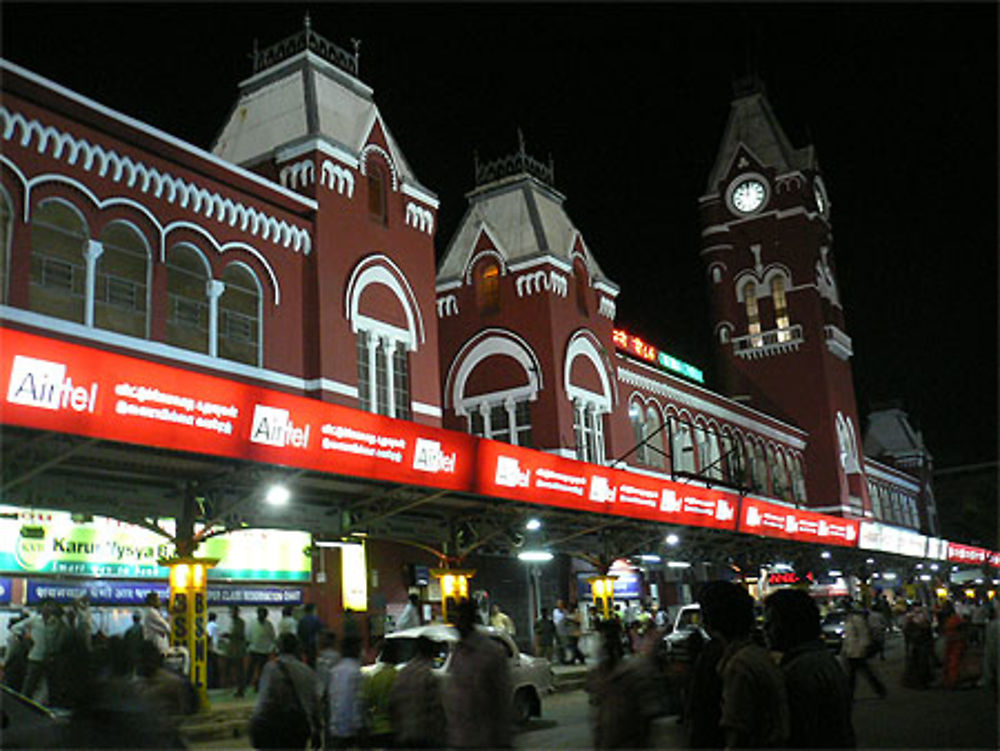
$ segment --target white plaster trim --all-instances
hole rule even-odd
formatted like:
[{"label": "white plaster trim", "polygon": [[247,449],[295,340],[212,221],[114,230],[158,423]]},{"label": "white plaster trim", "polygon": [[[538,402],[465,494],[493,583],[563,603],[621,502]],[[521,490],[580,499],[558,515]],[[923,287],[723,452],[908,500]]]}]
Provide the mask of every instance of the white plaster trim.
[{"label": "white plaster trim", "polygon": [[594,280],[592,286],[596,289],[609,295],[614,298],[619,294],[620,290],[616,285],[606,280]]},{"label": "white plaster trim", "polygon": [[609,297],[601,296],[599,303],[599,314],[602,315],[612,321],[614,321],[616,313],[616,306],[613,298]]},{"label": "white plaster trim", "polygon": [[363,176],[367,176],[367,161],[369,154],[374,153],[381,155],[386,162],[389,168],[392,181],[392,189],[395,193],[399,191],[399,173],[395,161],[387,151],[377,144],[369,143],[362,150],[359,158],[360,164],[360,171]]},{"label": "white plaster trim", "polygon": [[434,231],[434,216],[433,212],[411,201],[406,204],[405,219],[405,223],[413,228],[426,233],[431,236]]},{"label": "white plaster trim", "polygon": [[15,322],[56,334],[84,339],[138,353],[141,359],[147,359],[151,356],[164,358],[187,365],[191,365],[217,372],[219,376],[224,378],[236,375],[303,391],[313,391],[319,388],[343,395],[357,397],[357,387],[324,378],[308,380],[269,369],[247,365],[231,360],[214,357],[154,341],[128,336],[104,329],[88,327],[82,324],[54,318],[26,310],[0,305],[0,320]]},{"label": "white plaster trim", "polygon": [[298,189],[299,185],[305,187],[315,182],[315,165],[312,159],[306,159],[282,167],[279,172],[279,181],[281,185],[293,189]]},{"label": "white plaster trim", "polygon": [[464,396],[466,383],[473,370],[482,362],[492,356],[506,356],[515,360],[523,369],[528,379],[527,388],[535,395],[542,387],[542,371],[537,356],[525,340],[511,332],[501,329],[486,329],[465,344],[452,361],[446,380],[446,408],[449,404],[456,407],[469,399]]},{"label": "white plaster trim", "polygon": [[256,236],[287,248],[309,254],[311,247],[311,238],[308,231],[252,207],[226,197],[129,157],[48,126],[34,119],[28,120],[19,113],[12,113],[0,104],[0,122],[3,128],[3,140],[12,141],[16,130],[20,129],[19,145],[27,150],[35,136],[37,140],[35,148],[40,155],[46,153],[51,143],[51,159],[64,159],[68,165],[75,166],[82,155],[83,159],[80,169],[87,172],[96,171],[96,175],[162,200],[232,227]]},{"label": "white plaster trim", "polygon": [[[613,374],[605,363],[595,343],[596,336],[586,328],[574,333],[568,342],[564,358],[563,379],[564,390],[571,401],[580,399],[600,407],[602,412],[611,412],[614,401],[614,387]],[[571,383],[572,364],[577,356],[583,356],[593,364],[601,381],[603,394],[596,394]]]},{"label": "white plaster trim", "polygon": [[864,469],[866,475],[891,484],[897,487],[912,491],[915,494],[919,494],[921,488],[919,483],[903,473],[895,474],[900,471],[881,465],[875,464],[873,459],[866,457],[864,459]]},{"label": "white plaster trim", "polygon": [[735,246],[730,243],[721,243],[708,246],[702,249],[699,253],[702,255],[721,250],[732,250]]},{"label": "white plaster trim", "polygon": [[438,283],[435,288],[436,293],[446,292],[463,287],[463,279],[458,279],[445,282]]},{"label": "white plaster trim", "polygon": [[481,405],[493,406],[506,404],[508,400],[516,403],[524,400],[533,401],[537,400],[537,390],[529,384],[524,386],[462,398],[455,403],[455,412],[457,416],[467,416]]},{"label": "white plaster trim", "polygon": [[349,199],[353,199],[355,186],[355,181],[354,174],[348,169],[328,159],[324,159],[321,166],[320,179],[320,183],[342,195],[346,195]]},{"label": "white plaster trim", "polygon": [[490,256],[497,259],[500,270],[500,275],[505,276],[509,273],[504,256],[499,250],[492,248],[486,248],[470,256],[463,277],[468,285],[472,283],[471,275],[473,269],[480,259],[485,256]]},{"label": "white plaster trim", "polygon": [[[771,438],[795,449],[801,450],[806,447],[806,441],[791,434],[786,433],[692,394],[687,394],[667,384],[636,372],[619,365],[617,372],[618,380],[625,384],[656,393],[677,403],[686,405],[691,408],[764,436]],[[630,365],[645,367],[640,363],[630,363]],[[657,370],[657,375],[661,375]]]},{"label": "white plaster trim", "polygon": [[540,270],[523,274],[517,277],[515,282],[518,298],[545,291],[549,291],[564,298],[568,295],[568,281],[566,277],[550,269],[547,274],[545,270]]},{"label": "white plaster trim", "polygon": [[411,411],[416,414],[421,414],[437,418],[441,418],[443,414],[441,407],[438,406],[415,401],[411,401]]},{"label": "white plaster trim", "polygon": [[837,505],[818,507],[817,506],[801,505],[800,507],[804,510],[822,513],[830,513],[845,512],[854,516],[858,510],[857,507],[849,505]]},{"label": "white plaster trim", "polygon": [[[407,318],[409,334],[408,348],[414,352],[419,344],[425,343],[425,329],[418,302],[408,281],[400,269],[389,257],[382,254],[375,254],[362,259],[354,268],[347,284],[345,298],[346,307],[345,314],[347,320],[352,322],[352,330],[356,333],[359,329],[359,319],[372,320],[364,316],[359,316],[358,307],[363,289],[372,283],[380,283],[388,287],[396,296],[403,308]],[[390,324],[380,324],[386,328]]]},{"label": "white plaster trim", "polygon": [[452,294],[437,298],[437,313],[439,318],[447,317],[459,314],[459,308],[456,295]]},{"label": "white plaster trim", "polygon": [[299,195],[257,174],[226,161],[211,153],[201,149],[142,122],[111,109],[67,88],[4,59],[0,58],[0,70],[8,70],[46,88],[60,95],[121,123],[152,136],[184,151],[200,159],[205,160],[230,172],[295,201],[313,210],[318,207],[317,202]]},{"label": "white plaster trim", "polygon": [[360,165],[357,158],[345,149],[337,145],[332,144],[327,140],[320,138],[312,138],[293,146],[280,148],[276,151],[275,162],[280,164],[313,151],[318,151],[339,161],[348,167],[357,170]]},{"label": "white plaster trim", "polygon": [[555,449],[543,450],[543,452],[564,458],[572,459],[579,461],[576,451],[573,449],[559,447]]},{"label": "white plaster trim", "polygon": [[404,181],[401,188],[403,194],[421,201],[434,209],[438,209],[440,204],[439,200],[436,196],[413,184]]},{"label": "white plaster trim", "polygon": [[546,254],[541,256],[535,257],[527,260],[511,263],[509,267],[510,272],[517,272],[529,269],[546,263],[554,266],[565,273],[570,273],[572,270],[572,265],[555,256]]}]

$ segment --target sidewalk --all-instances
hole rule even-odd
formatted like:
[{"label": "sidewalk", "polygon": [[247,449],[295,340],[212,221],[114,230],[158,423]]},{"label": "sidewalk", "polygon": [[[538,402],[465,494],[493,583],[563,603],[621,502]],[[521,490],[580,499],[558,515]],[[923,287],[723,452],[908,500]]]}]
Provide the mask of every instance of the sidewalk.
[{"label": "sidewalk", "polygon": [[[187,742],[200,742],[238,737],[246,734],[250,716],[256,703],[256,696],[251,689],[247,689],[247,695],[239,698],[235,697],[231,688],[208,690],[210,708],[185,718],[180,724],[180,730]],[[582,687],[588,670],[593,663],[586,665],[552,665],[554,692],[571,691]]]}]

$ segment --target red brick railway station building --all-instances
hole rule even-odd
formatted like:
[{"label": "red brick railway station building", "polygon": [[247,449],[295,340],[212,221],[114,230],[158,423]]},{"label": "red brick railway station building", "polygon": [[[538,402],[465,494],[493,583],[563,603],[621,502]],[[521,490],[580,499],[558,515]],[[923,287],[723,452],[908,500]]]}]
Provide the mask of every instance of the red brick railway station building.
[{"label": "red brick railway station building", "polygon": [[[556,562],[536,579],[538,600],[577,596],[574,575],[661,545],[667,531],[682,538],[674,555],[711,564],[686,581],[784,558],[817,567],[820,550],[833,546],[857,573],[875,553],[905,568],[918,560],[1000,566],[997,553],[940,540],[930,454],[899,409],[872,414],[862,435],[851,375],[852,346],[838,289],[831,219],[833,210],[814,149],[791,146],[758,82],[740,84],[701,198],[702,248],[721,383],[709,388],[699,370],[614,326],[618,285],[603,274],[597,253],[571,219],[547,166],[520,149],[504,158],[478,164],[465,215],[435,263],[438,196],[421,183],[358,71],[358,58],[308,29],[260,53],[209,153],[4,61],[0,210],[4,498],[27,518],[45,508],[143,525],[176,518],[180,529],[222,532],[248,526],[309,532],[318,544],[367,539],[366,583],[374,633],[423,579],[422,568],[445,561],[478,567],[480,582],[527,623],[526,575],[506,563],[527,544],[523,521],[539,515]],[[302,598],[319,601],[328,623],[341,617],[340,552],[314,544]],[[682,579],[647,570],[643,595],[676,602]],[[276,512],[261,501],[268,485],[281,481],[291,489],[292,502]]]}]

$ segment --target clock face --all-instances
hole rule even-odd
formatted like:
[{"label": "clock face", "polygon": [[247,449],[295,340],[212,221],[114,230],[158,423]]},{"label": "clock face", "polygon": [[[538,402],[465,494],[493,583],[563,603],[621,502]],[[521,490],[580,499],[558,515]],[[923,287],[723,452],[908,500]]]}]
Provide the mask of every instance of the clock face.
[{"label": "clock face", "polygon": [[731,201],[734,208],[741,213],[752,213],[763,205],[766,195],[766,189],[763,183],[756,179],[748,179],[739,183],[733,190],[731,196]]}]

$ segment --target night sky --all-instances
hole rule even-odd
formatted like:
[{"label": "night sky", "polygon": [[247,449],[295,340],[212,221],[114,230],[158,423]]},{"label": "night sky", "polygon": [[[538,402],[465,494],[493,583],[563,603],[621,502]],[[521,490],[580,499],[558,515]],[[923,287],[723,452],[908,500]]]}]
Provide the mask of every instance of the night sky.
[{"label": "night sky", "polygon": [[251,73],[250,53],[255,36],[263,48],[301,29],[307,8],[316,31],[349,50],[351,37],[361,38],[361,79],[374,88],[376,102],[420,181],[442,199],[436,245],[441,255],[466,207],[465,193],[473,188],[473,150],[485,161],[514,151],[520,126],[533,156],[554,159],[556,188],[567,197],[565,207],[607,275],[621,286],[616,324],[707,371],[711,385],[711,334],[696,212],[727,121],[733,79],[753,67],[764,77],[772,106],[794,146],[815,145],[832,205],[834,248],[849,334],[854,338],[854,376],[862,421],[870,406],[898,398],[922,431],[939,468],[997,459],[998,58],[996,4],[786,4],[763,6],[709,4],[401,5],[287,4],[25,5],[2,4],[2,56],[91,98],[206,149],[237,99],[237,83]]}]

